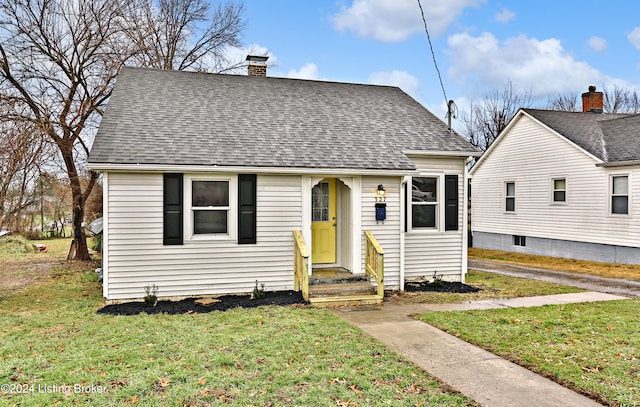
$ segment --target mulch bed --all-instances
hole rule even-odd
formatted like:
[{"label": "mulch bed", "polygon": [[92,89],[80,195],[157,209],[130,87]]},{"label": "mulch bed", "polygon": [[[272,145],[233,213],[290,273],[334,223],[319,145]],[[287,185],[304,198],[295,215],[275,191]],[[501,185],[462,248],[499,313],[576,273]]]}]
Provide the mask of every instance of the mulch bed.
[{"label": "mulch bed", "polygon": [[179,314],[206,313],[214,311],[224,311],[235,308],[252,308],[265,305],[285,305],[306,304],[301,293],[293,291],[279,291],[277,292],[265,292],[264,297],[257,299],[251,299],[251,295],[227,295],[216,297],[220,301],[209,305],[201,305],[194,303],[198,298],[191,298],[178,301],[160,301],[154,306],[147,305],[142,302],[131,302],[107,305],[97,311],[98,314],[111,315],[135,315],[143,313],[150,314],[157,314],[161,313],[170,314]]},{"label": "mulch bed", "polygon": [[420,281],[414,281],[410,282],[405,282],[405,291],[410,292],[437,292],[460,293],[474,293],[480,291],[480,289],[463,283],[457,282],[435,281],[436,282]]}]

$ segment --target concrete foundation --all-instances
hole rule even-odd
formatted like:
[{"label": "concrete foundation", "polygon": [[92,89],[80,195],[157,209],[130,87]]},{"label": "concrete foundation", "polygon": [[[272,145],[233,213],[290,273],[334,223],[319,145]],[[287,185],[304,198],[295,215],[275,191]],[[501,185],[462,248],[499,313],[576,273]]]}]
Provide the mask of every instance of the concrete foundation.
[{"label": "concrete foundation", "polygon": [[526,242],[524,246],[515,245],[513,235],[473,231],[473,247],[479,248],[557,257],[623,264],[640,264],[640,248],[573,241],[540,238],[525,236]]}]

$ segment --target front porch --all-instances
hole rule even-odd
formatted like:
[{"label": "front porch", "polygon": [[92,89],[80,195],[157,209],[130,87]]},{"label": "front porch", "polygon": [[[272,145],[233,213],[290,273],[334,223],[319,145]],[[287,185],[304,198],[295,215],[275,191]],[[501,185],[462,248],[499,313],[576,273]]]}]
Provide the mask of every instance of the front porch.
[{"label": "front porch", "polygon": [[309,252],[300,231],[294,231],[295,252],[294,271],[294,290],[302,292],[304,299],[313,305],[324,306],[380,304],[384,297],[384,252],[371,232],[365,230],[366,243],[365,274],[353,273],[343,267],[325,267],[309,264]]}]

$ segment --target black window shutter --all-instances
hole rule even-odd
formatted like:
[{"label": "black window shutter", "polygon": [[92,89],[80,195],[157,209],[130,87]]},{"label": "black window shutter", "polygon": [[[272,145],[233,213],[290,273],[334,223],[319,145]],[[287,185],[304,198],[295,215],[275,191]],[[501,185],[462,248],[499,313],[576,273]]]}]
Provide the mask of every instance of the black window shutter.
[{"label": "black window shutter", "polygon": [[257,176],[254,174],[240,174],[238,177],[238,244],[256,244],[256,202]]},{"label": "black window shutter", "polygon": [[445,230],[458,230],[458,175],[445,175]]},{"label": "black window shutter", "polygon": [[183,174],[177,173],[165,173],[163,181],[163,245],[183,245]]}]

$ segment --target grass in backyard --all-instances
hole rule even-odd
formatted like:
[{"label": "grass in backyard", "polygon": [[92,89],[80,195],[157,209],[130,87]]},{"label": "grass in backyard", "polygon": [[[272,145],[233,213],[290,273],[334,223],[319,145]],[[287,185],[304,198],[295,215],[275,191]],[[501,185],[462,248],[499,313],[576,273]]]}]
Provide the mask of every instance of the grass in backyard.
[{"label": "grass in backyard", "polygon": [[630,264],[622,264],[608,263],[571,259],[532,255],[520,253],[507,252],[474,248],[470,248],[468,254],[469,258],[493,260],[540,268],[562,271],[591,274],[613,278],[623,278],[640,280],[640,265]]},{"label": "grass in backyard", "polygon": [[[0,237],[0,285],[0,297],[12,290],[18,290],[37,282],[47,281],[56,273],[86,270],[92,267],[98,267],[100,261],[78,262],[67,262],[66,257],[71,239],[50,239],[30,242],[19,236],[12,236]],[[32,250],[35,243],[46,245],[47,251]],[[92,256],[98,258],[99,253]]]},{"label": "grass in backyard", "polygon": [[392,303],[448,303],[474,301],[499,298],[509,298],[579,292],[584,291],[573,287],[565,286],[557,284],[534,280],[512,277],[491,273],[469,270],[466,279],[466,284],[482,289],[475,293],[418,292],[396,292],[386,297],[385,301]]},{"label": "grass in backyard", "polygon": [[412,405],[476,405],[463,395],[450,393],[432,378],[373,339],[326,310],[297,307],[270,306],[204,314],[113,316],[97,315],[95,311],[103,304],[95,272],[60,269],[49,279],[31,284],[22,290],[0,291],[0,379],[2,404],[29,406],[54,405],[170,405],[201,406],[217,404],[268,406],[307,405],[319,406]]},{"label": "grass in backyard", "polygon": [[420,315],[419,319],[521,365],[610,405],[631,406],[640,405],[640,324],[637,314],[640,304],[640,299],[584,304],[559,305],[529,308],[476,311],[427,313]]}]

